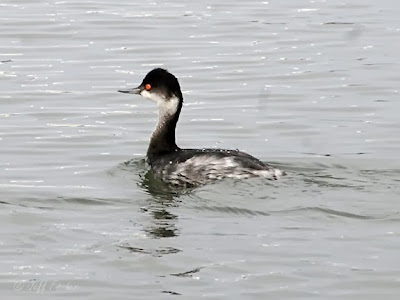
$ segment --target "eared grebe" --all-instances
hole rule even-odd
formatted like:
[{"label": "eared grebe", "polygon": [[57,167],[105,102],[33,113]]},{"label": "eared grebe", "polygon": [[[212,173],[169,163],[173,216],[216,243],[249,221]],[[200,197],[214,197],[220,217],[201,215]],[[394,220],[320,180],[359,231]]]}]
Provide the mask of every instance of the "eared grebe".
[{"label": "eared grebe", "polygon": [[250,155],[236,150],[210,149],[180,149],[175,143],[175,129],[182,108],[183,98],[179,83],[176,77],[164,69],[156,68],[149,72],[137,88],[118,91],[122,93],[138,94],[157,103],[158,109],[158,123],[151,137],[150,144],[147,151],[147,160],[155,176],[165,182],[175,185],[194,186],[225,178],[232,178],[241,179],[253,177],[263,177],[274,180],[285,174],[281,170],[273,168]]}]

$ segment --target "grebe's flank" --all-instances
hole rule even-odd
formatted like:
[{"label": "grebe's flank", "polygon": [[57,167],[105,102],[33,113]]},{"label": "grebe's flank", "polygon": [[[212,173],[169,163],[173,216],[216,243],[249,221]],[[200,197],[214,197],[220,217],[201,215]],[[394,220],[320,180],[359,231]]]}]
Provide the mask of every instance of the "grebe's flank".
[{"label": "grebe's flank", "polygon": [[155,102],[158,108],[158,123],[151,137],[147,153],[147,161],[156,177],[168,183],[176,185],[195,186],[226,178],[243,179],[253,177],[264,177],[268,179],[275,180],[284,175],[283,171],[272,167],[262,162],[253,156],[237,150],[213,149],[181,149],[176,144],[175,130],[183,104],[183,98],[180,86],[177,78],[166,70],[161,68],[156,68],[149,72],[137,88],[118,91],[122,93],[138,94]]}]

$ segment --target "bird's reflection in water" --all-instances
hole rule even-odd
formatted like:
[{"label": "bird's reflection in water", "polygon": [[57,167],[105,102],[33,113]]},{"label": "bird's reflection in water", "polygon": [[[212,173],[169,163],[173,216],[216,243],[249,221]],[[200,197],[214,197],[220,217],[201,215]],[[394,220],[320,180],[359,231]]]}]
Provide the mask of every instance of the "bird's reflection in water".
[{"label": "bird's reflection in water", "polygon": [[[170,238],[179,235],[179,231],[176,227],[178,216],[170,212],[173,208],[178,206],[181,202],[181,196],[189,194],[193,189],[171,186],[154,177],[153,173],[149,169],[145,159],[133,159],[120,164],[112,173],[114,177],[117,174],[126,178],[136,181],[141,190],[145,191],[150,197],[147,197],[146,204],[141,207],[141,211],[151,216],[152,220],[151,225],[146,226],[145,230],[152,238]],[[135,175],[134,179],[131,175]]]},{"label": "bird's reflection in water", "polygon": [[179,197],[190,192],[188,189],[178,189],[167,184],[154,177],[153,173],[151,171],[147,171],[142,177],[141,181],[139,184],[142,189],[152,196],[148,201],[148,206],[142,209],[142,211],[148,212],[152,215],[154,224],[145,231],[155,238],[164,238],[177,236],[179,232],[175,225],[178,216],[170,212],[169,209],[178,206],[180,202]]},{"label": "bird's reflection in water", "polygon": [[[130,174],[138,174],[139,178],[135,177],[135,180],[140,188],[145,191],[148,195],[146,202],[140,209],[142,213],[148,215],[152,218],[149,223],[143,224],[144,230],[150,237],[155,239],[166,238],[172,238],[179,235],[179,231],[176,227],[178,216],[169,211],[180,204],[179,198],[180,194],[175,190],[153,176],[152,172],[149,171],[144,160],[132,160],[119,165],[119,169]],[[130,243],[125,245],[118,246],[133,253],[147,254],[157,257],[180,252],[183,250],[172,247],[161,247],[157,244],[152,247],[148,245],[144,247],[140,245]]]},{"label": "bird's reflection in water", "polygon": [[148,208],[142,208],[142,211],[150,213],[153,219],[153,224],[146,228],[145,227],[145,231],[151,236],[155,238],[165,238],[177,236],[179,232],[175,226],[176,221],[178,217],[174,214],[170,213],[169,211],[162,207],[154,204],[149,204]]}]

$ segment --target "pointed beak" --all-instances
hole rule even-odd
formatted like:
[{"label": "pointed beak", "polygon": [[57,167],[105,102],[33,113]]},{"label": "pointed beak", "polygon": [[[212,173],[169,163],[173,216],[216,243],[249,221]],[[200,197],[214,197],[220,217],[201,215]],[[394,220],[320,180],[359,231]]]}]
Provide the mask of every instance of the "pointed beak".
[{"label": "pointed beak", "polygon": [[126,89],[118,90],[118,92],[123,93],[136,94],[140,94],[142,90],[141,87],[137,87],[137,88]]}]

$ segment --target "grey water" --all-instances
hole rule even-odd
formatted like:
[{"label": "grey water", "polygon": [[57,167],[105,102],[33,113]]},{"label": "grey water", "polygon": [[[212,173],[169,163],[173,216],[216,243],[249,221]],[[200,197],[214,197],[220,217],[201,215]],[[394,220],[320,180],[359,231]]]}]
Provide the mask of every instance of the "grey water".
[{"label": "grey water", "polygon": [[[105,0],[59,1],[5,0],[0,3],[0,291],[1,299],[169,299],[175,297],[187,299],[397,299],[400,292],[400,172],[399,63],[400,43],[399,2],[394,0],[198,1],[151,1]],[[116,93],[118,89],[139,84],[146,73],[154,67],[165,67],[180,79],[185,101],[177,132],[178,146],[190,148],[214,147],[240,149],[284,170],[289,174],[280,181],[253,180],[220,182],[186,191],[172,190],[154,181],[144,161],[150,135],[157,118],[155,106],[139,97]]]}]

